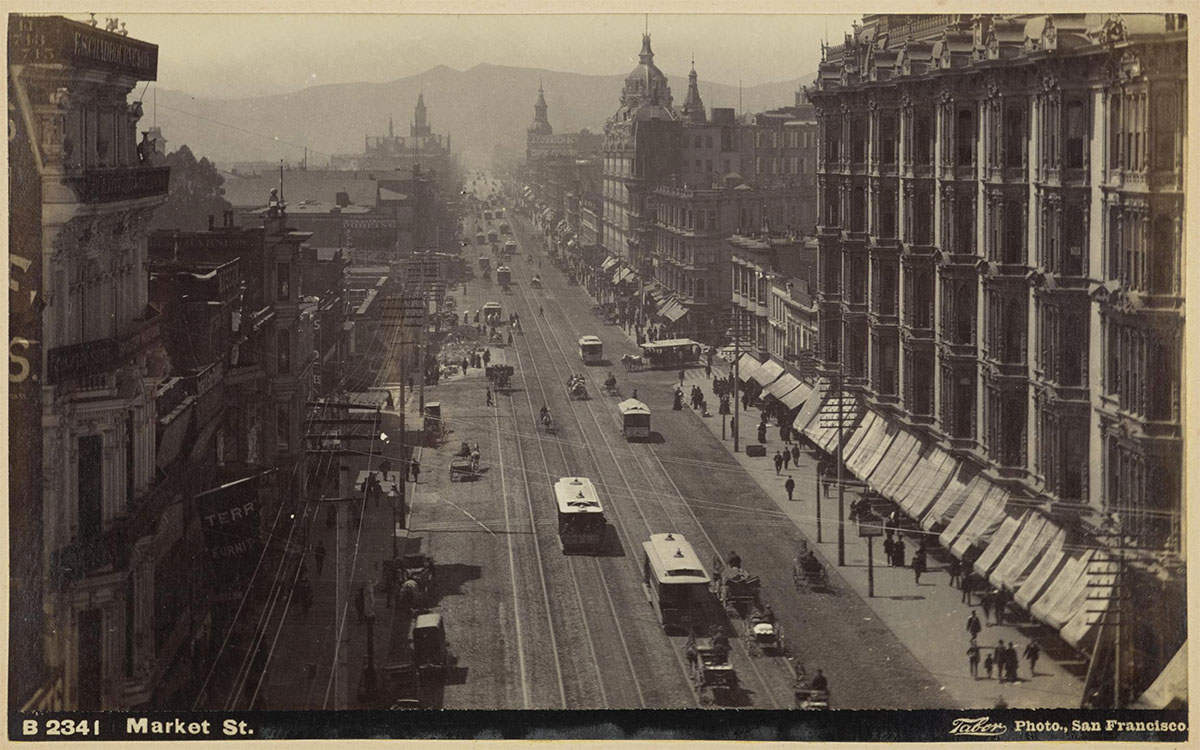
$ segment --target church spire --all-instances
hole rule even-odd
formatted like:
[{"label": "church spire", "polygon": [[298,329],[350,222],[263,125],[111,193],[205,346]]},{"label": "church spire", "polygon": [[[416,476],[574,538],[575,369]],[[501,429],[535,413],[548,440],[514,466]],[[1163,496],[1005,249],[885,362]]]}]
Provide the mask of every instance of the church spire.
[{"label": "church spire", "polygon": [[535,115],[533,123],[529,129],[529,132],[540,135],[551,135],[553,131],[548,119],[548,105],[544,96],[544,90],[539,79],[538,97],[535,107]]},{"label": "church spire", "polygon": [[419,92],[417,102],[414,113],[414,123],[410,131],[411,137],[427,137],[432,133],[427,121],[427,113],[423,97],[423,92]]},{"label": "church spire", "polygon": [[688,77],[689,82],[688,91],[682,108],[682,112],[687,120],[694,122],[706,122],[705,108],[698,89],[698,79],[693,57],[691,70]]},{"label": "church spire", "polygon": [[651,48],[651,38],[648,33],[644,33],[643,38],[641,51],[639,55],[640,64],[649,65],[653,63],[654,54]]}]

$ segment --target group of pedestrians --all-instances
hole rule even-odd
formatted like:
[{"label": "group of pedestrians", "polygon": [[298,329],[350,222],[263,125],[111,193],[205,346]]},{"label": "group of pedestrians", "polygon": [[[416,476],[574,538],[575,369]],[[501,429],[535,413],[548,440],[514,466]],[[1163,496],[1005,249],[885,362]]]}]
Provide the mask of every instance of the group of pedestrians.
[{"label": "group of pedestrians", "polygon": [[691,405],[694,410],[701,410],[705,413],[707,413],[707,405],[702,390],[699,386],[693,385],[690,390],[690,394],[689,396]]},{"label": "group of pedestrians", "polygon": [[[992,679],[993,670],[997,670],[999,680],[1003,682],[1019,682],[1018,672],[1019,662],[1015,642],[1011,641],[1007,644],[1001,639],[998,644],[983,660],[984,671],[988,680]],[[972,677],[978,679],[981,651],[977,641],[983,626],[977,614],[973,609],[967,620],[966,627],[970,642],[967,651],[969,670]],[[1029,663],[1030,677],[1036,676],[1036,664],[1040,656],[1040,648],[1035,641],[1029,641],[1022,653]]]},{"label": "group of pedestrians", "polygon": [[773,459],[777,476],[781,470],[787,470],[790,464],[794,464],[798,466],[800,450],[798,445],[793,445],[790,449],[786,447],[776,451]]}]

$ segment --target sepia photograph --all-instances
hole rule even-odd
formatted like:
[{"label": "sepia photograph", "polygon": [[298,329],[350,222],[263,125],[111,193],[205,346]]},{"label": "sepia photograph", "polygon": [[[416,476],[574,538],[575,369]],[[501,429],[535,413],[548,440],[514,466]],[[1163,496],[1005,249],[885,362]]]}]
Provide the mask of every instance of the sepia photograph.
[{"label": "sepia photograph", "polygon": [[396,13],[392,12],[8,13],[8,739],[501,738],[506,737],[755,739],[1183,741],[1188,735],[1184,337],[1188,26],[1184,13],[806,13],[811,5],[776,13]]}]

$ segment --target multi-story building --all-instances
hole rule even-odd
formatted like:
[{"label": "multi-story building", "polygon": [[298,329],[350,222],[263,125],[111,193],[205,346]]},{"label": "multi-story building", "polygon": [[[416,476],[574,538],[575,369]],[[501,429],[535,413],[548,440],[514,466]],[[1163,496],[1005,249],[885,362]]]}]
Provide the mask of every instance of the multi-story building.
[{"label": "multi-story building", "polygon": [[[917,514],[957,554],[966,554],[995,583],[1018,587],[1017,600],[1075,644],[1088,643],[1112,618],[1084,612],[1079,570],[1094,571],[1093,559],[1108,560],[1104,540],[1119,539],[1151,583],[1128,587],[1126,612],[1155,608],[1156,618],[1128,618],[1122,643],[1138,649],[1122,666],[1131,689],[1151,678],[1179,644],[1180,595],[1171,566],[1183,552],[1181,384],[1183,209],[1187,34],[1183,15],[868,16],[841,45],[827,50],[810,94],[820,126],[820,360],[829,374],[841,370],[843,386],[860,394],[869,419],[881,419],[932,455],[946,451],[958,476],[922,489],[922,502],[957,491],[960,476],[974,477],[974,489]],[[1053,534],[1027,540],[1040,554],[1057,555],[1034,577],[1013,559],[1014,527],[1030,519],[1049,520],[1077,543],[1066,555],[1052,546]],[[1123,598],[1102,586],[1095,595],[1108,602]]]},{"label": "multi-story building", "polygon": [[399,171],[411,172],[418,166],[427,171],[434,171],[440,174],[450,174],[456,171],[457,165],[451,149],[451,136],[433,133],[422,93],[418,93],[409,137],[395,136],[392,119],[388,118],[388,136],[367,136],[364,140],[364,151],[360,154],[336,154],[332,156],[330,164],[333,169]]},{"label": "multi-story building", "polygon": [[806,277],[778,275],[770,280],[768,319],[770,330],[768,337],[768,354],[773,358],[802,368],[809,367],[806,378],[811,380],[815,373],[810,372],[817,340],[818,320],[815,297]]},{"label": "multi-story building", "polygon": [[625,79],[618,109],[606,122],[604,129],[602,193],[603,197],[602,243],[609,253],[626,263],[632,271],[635,283],[652,275],[650,249],[653,238],[653,221],[646,222],[648,193],[654,186],[668,182],[671,175],[679,173],[680,139],[679,116],[673,108],[673,100],[666,76],[655,65],[649,35],[644,35],[638,65]]},{"label": "multi-story building", "polygon": [[170,632],[189,615],[182,609],[157,616],[153,581],[183,529],[167,508],[171,491],[156,473],[156,383],[161,374],[152,351],[162,344],[161,313],[148,299],[145,235],[147,218],[166,197],[169,169],[149,165],[150,144],[136,140],[143,103],[126,99],[139,82],[156,79],[158,46],[56,16],[33,17],[9,16],[10,208],[10,517],[12,608],[8,694],[11,708],[31,710],[101,710],[147,705],[177,648],[186,646],[189,635],[170,643],[154,637],[160,626]]},{"label": "multi-story building", "polygon": [[730,272],[729,321],[747,344],[755,349],[760,357],[771,355],[780,360],[784,359],[779,350],[778,332],[786,327],[787,316],[782,301],[771,291],[776,284],[785,285],[784,299],[790,298],[785,288],[789,280],[802,275],[806,278],[815,253],[815,247],[809,247],[805,239],[787,235],[764,233],[739,233],[727,238]]}]

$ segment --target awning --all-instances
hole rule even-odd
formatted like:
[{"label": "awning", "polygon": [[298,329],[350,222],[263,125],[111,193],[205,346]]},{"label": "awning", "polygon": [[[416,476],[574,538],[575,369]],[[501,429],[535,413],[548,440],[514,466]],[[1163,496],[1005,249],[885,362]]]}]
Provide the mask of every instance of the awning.
[{"label": "awning", "polygon": [[914,436],[902,428],[888,449],[890,460],[886,457],[880,462],[880,466],[869,476],[870,485],[886,497],[891,498],[898,494],[905,480],[915,467],[920,454],[921,442]]},{"label": "awning", "polygon": [[1094,550],[1085,550],[1081,554],[1068,556],[1041,596],[1030,606],[1030,613],[1039,620],[1059,630],[1075,614],[1071,608],[1078,592],[1082,588],[1086,591],[1087,570],[1094,554]]},{"label": "awning", "polygon": [[780,399],[781,403],[790,410],[794,410],[800,408],[806,401],[813,392],[813,388],[803,382],[799,382],[796,388],[785,394]]},{"label": "awning", "polygon": [[877,415],[873,412],[868,412],[868,416],[864,418],[865,431],[855,450],[851,453],[846,461],[846,466],[855,477],[864,478],[874,467],[888,448],[894,438],[894,433],[889,433],[887,420]]},{"label": "awning", "polygon": [[867,410],[858,428],[846,442],[843,448],[843,459],[848,470],[857,477],[858,473],[854,471],[855,460],[868,454],[878,449],[877,437],[882,434],[882,430],[877,429],[885,420],[873,411]]},{"label": "awning", "polygon": [[626,267],[619,270],[614,274],[613,281],[614,284],[618,284],[623,282],[633,276],[633,271]]},{"label": "awning", "polygon": [[1007,550],[1010,543],[1027,516],[1035,511],[1029,510],[1020,518],[1006,517],[992,539],[974,564],[977,571],[984,576],[988,576],[995,565]]},{"label": "awning", "polygon": [[932,444],[927,444],[922,447],[921,454],[917,461],[917,466],[906,480],[893,499],[913,518],[919,518],[940,494],[952,475],[955,465],[955,460],[953,456]]},{"label": "awning", "polygon": [[770,358],[762,363],[762,367],[753,380],[761,386],[765,386],[780,377],[784,372],[784,367]]},{"label": "awning", "polygon": [[963,556],[971,545],[986,546],[994,536],[1003,522],[1010,497],[1008,492],[994,485],[984,499],[974,518],[951,547],[951,551],[958,556]]},{"label": "awning", "polygon": [[1183,644],[1159,676],[1143,694],[1132,704],[1131,708],[1164,709],[1184,706],[1187,702],[1188,669],[1187,656],[1187,640]]},{"label": "awning", "polygon": [[927,530],[932,530],[936,525],[949,522],[957,513],[968,497],[980,491],[979,484],[982,480],[976,470],[960,462],[952,478],[929,510],[921,519],[921,526]]},{"label": "awning", "polygon": [[1107,571],[1116,569],[1116,565],[1105,564],[1102,558],[1098,555],[1093,557],[1089,570],[1085,570],[1078,585],[1079,591],[1073,600],[1068,603],[1067,610],[1072,613],[1071,618],[1060,631],[1061,637],[1073,646],[1079,646],[1098,623],[1107,619],[1107,610],[1112,601],[1116,575]]},{"label": "awning", "polygon": [[820,413],[820,409],[828,392],[829,382],[821,379],[818,383],[814,393],[807,400],[801,410],[793,421],[793,429],[806,434],[810,422],[814,422]]},{"label": "awning", "polygon": [[995,585],[1008,587],[1012,591],[1016,590],[1024,583],[1036,562],[1061,531],[1055,524],[1045,521],[1039,526],[1031,525],[1022,530],[1011,546],[1008,552],[1000,561],[992,574],[991,579]]},{"label": "awning", "polygon": [[781,400],[783,395],[789,392],[800,385],[800,382],[793,376],[785,372],[785,373],[765,388],[763,391],[777,400]]},{"label": "awning", "polygon": [[737,378],[744,382],[748,381],[755,375],[761,371],[762,364],[752,355],[748,353],[743,353],[735,363],[737,371]]},{"label": "awning", "polygon": [[620,261],[616,256],[609,255],[603,262],[600,267],[602,271],[606,272],[614,265]]},{"label": "awning", "polygon": [[662,310],[660,313],[661,316],[673,323],[677,321],[687,314],[688,310],[684,305],[677,300],[671,300]]},{"label": "awning", "polygon": [[976,483],[974,491],[966,494],[963,502],[949,520],[946,526],[939,534],[939,542],[944,548],[949,548],[962,532],[974,516],[991,490],[991,484],[981,481]]},{"label": "awning", "polygon": [[1057,573],[1064,559],[1064,545],[1066,538],[1066,531],[1059,529],[1047,549],[1041,556],[1028,577],[1020,587],[1014,592],[1014,600],[1022,607],[1028,610],[1030,606],[1043,592],[1055,573]]}]

